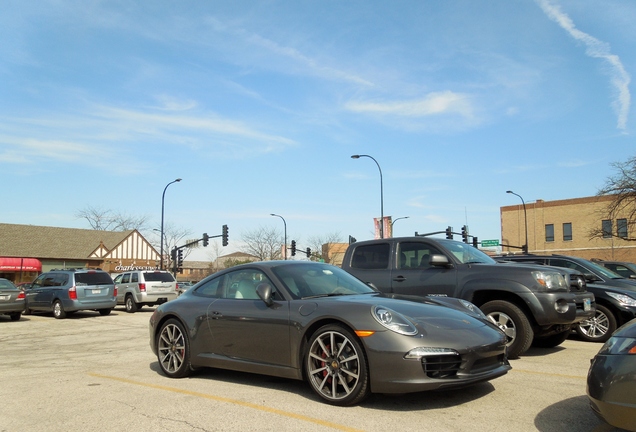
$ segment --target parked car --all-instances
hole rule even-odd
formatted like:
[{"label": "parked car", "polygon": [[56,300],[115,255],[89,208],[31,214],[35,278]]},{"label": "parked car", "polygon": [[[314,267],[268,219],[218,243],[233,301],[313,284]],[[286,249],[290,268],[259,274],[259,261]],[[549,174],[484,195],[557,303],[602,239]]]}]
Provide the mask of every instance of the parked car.
[{"label": "parked car", "polygon": [[636,279],[636,264],[629,262],[614,261],[596,260],[592,260],[592,261],[605,267],[613,271],[621,276],[625,278]]},{"label": "parked car", "polygon": [[34,312],[53,312],[55,318],[62,319],[72,313],[82,310],[92,310],[97,311],[104,316],[109,314],[116,305],[116,290],[112,279],[109,274],[99,269],[78,268],[70,269],[56,269],[41,274],[33,282],[31,287],[25,290],[26,298],[25,316]]},{"label": "parked car", "polygon": [[506,337],[476,306],[464,300],[447,298],[400,297],[381,293],[339,268],[328,264],[303,261],[268,261],[239,265],[211,275],[174,300],[158,306],[150,319],[150,345],[164,374],[173,378],[185,377],[198,367],[214,367],[308,381],[315,394],[327,403],[344,406],[358,403],[370,393],[403,393],[459,387],[493,379],[503,375],[511,368],[506,357]]},{"label": "parked car", "polygon": [[25,308],[25,293],[19,289],[10,281],[4,278],[0,278],[0,314],[4,314],[8,315],[12,321],[19,321]]},{"label": "parked car", "polygon": [[574,269],[579,271],[585,275],[588,291],[594,294],[596,301],[596,312],[593,318],[581,322],[576,325],[575,329],[581,338],[587,341],[598,342],[605,342],[618,327],[636,317],[636,281],[625,278],[603,266],[592,261],[577,257],[558,255],[543,255],[525,254],[497,257],[498,260],[539,264]]},{"label": "parked car", "polygon": [[114,282],[117,287],[117,304],[124,305],[127,312],[131,313],[135,312],[144,306],[155,306],[177,298],[178,294],[176,281],[170,272],[163,270],[138,270],[119,274],[115,277]]},{"label": "parked car", "polygon": [[508,358],[515,359],[524,354],[530,346],[549,348],[563,343],[569,337],[573,325],[594,316],[595,312],[594,296],[584,286],[565,278],[562,270],[534,265],[500,264],[474,246],[462,242],[428,236],[414,236],[379,239],[356,242],[349,245],[343,257],[342,268],[363,281],[372,284],[382,292],[418,296],[434,295],[461,298],[475,304],[506,333],[508,340]]},{"label": "parked car", "polygon": [[190,282],[177,282],[177,287],[178,295],[180,295],[182,294],[193,286],[194,284]]},{"label": "parked car", "polygon": [[601,418],[612,426],[636,432],[636,320],[632,320],[618,329],[603,346],[592,360],[587,379],[587,392],[592,410]]}]

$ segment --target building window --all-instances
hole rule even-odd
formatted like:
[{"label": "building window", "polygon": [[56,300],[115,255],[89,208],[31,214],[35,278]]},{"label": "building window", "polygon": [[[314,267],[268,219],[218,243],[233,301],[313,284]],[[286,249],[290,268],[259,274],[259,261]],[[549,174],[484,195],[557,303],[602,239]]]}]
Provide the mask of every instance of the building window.
[{"label": "building window", "polygon": [[572,224],[570,223],[563,223],[563,240],[566,241],[571,241],[572,239]]},{"label": "building window", "polygon": [[554,225],[552,224],[546,224],[545,227],[545,241],[548,242],[553,242],[554,240]]},{"label": "building window", "polygon": [[612,221],[610,220],[602,220],[602,228],[603,238],[611,238],[612,236]]},{"label": "building window", "polygon": [[617,236],[621,238],[625,239],[629,236],[628,235],[627,219],[617,219]]}]

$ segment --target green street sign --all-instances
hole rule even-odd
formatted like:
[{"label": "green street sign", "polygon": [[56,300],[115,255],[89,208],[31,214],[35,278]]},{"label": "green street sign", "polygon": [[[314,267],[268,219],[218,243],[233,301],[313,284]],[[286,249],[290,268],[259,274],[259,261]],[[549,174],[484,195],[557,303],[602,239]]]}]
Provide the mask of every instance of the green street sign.
[{"label": "green street sign", "polygon": [[484,247],[492,247],[499,246],[499,240],[495,239],[493,240],[482,240],[481,242],[481,246]]}]

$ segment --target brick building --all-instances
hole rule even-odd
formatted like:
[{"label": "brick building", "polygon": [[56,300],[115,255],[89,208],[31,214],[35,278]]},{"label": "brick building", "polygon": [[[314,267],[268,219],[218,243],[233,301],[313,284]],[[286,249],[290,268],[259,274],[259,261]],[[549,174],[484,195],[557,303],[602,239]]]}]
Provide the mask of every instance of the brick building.
[{"label": "brick building", "polygon": [[[630,225],[627,213],[618,215],[613,219],[607,219],[605,208],[613,198],[609,196],[595,196],[589,197],[550,201],[539,200],[525,204],[525,213],[523,204],[500,207],[502,248],[502,253],[520,253],[521,249],[507,246],[524,246],[526,239],[526,223],[525,214],[527,214],[527,236],[529,253],[542,254],[559,254],[576,256],[588,259],[596,258],[598,259],[636,262],[636,241],[627,240],[635,236],[629,232]],[[591,238],[590,232],[594,229],[606,232],[601,238]]]}]

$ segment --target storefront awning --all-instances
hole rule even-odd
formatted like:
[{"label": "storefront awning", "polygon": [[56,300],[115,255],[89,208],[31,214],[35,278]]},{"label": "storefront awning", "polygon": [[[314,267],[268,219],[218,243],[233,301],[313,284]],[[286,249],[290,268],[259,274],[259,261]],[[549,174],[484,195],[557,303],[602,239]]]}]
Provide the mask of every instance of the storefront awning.
[{"label": "storefront awning", "polygon": [[38,259],[32,258],[0,257],[0,272],[7,271],[11,271],[40,272],[42,268],[41,262]]}]

